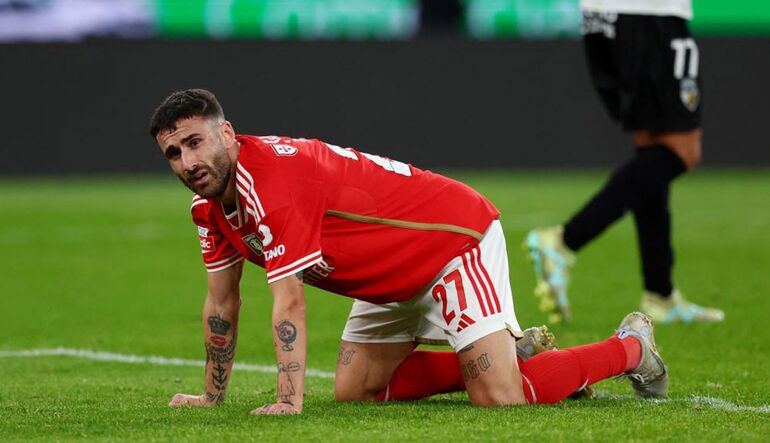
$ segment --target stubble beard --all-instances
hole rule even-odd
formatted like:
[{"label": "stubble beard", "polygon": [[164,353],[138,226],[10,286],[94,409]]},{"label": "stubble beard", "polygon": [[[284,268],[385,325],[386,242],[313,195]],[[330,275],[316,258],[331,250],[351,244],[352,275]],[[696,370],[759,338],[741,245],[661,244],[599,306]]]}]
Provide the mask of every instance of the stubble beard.
[{"label": "stubble beard", "polygon": [[209,181],[204,188],[197,188],[193,183],[189,182],[184,176],[177,175],[180,180],[186,187],[198,195],[203,198],[211,198],[216,199],[221,197],[226,190],[232,176],[232,171],[227,151],[214,158],[211,168],[207,166],[202,168],[208,173]]}]

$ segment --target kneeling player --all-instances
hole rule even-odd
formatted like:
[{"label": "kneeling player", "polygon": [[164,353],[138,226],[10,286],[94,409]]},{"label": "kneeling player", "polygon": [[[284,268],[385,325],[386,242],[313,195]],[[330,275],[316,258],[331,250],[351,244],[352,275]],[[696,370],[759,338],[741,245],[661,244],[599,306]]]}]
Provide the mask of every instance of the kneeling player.
[{"label": "kneeling player", "polygon": [[[667,384],[667,372],[656,351],[650,321],[641,314],[631,314],[622,322],[619,334],[601,343],[559,351],[543,352],[525,362],[517,357],[515,339],[522,334],[513,307],[504,237],[497,210],[486,198],[462,183],[396,161],[315,140],[236,135],[213,94],[203,89],[174,92],[154,111],[150,131],[179,179],[195,193],[191,208],[208,274],[208,295],[202,312],[207,357],[205,394],[198,396],[176,394],[170,405],[211,405],[223,402],[235,353],[240,302],[239,284],[244,259],[265,268],[268,283],[274,298],[272,318],[278,377],[276,402],[253,410],[254,414],[292,414],[302,412],[307,340],[303,283],[356,299],[344,332],[335,385],[338,400],[411,399],[464,388],[474,405],[487,406],[555,402],[596,381],[627,372],[640,396],[664,396]],[[456,353],[413,351],[418,342],[445,339],[455,348]]]}]

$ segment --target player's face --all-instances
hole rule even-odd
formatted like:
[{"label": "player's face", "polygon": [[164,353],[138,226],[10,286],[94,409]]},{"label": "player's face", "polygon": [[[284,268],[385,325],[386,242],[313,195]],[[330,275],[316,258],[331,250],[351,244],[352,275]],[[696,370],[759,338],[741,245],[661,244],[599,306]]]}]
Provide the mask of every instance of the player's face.
[{"label": "player's face", "polygon": [[228,144],[234,144],[234,132],[230,123],[199,117],[193,117],[177,121],[175,129],[160,132],[156,139],[172,169],[182,182],[195,193],[205,198],[218,198],[223,195],[232,176],[232,167],[233,163],[228,150]]}]

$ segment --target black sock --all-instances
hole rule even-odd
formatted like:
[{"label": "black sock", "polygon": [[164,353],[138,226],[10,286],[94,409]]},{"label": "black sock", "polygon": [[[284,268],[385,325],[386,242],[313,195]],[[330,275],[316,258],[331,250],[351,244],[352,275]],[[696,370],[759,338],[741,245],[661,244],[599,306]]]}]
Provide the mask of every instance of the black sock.
[{"label": "black sock", "polygon": [[639,148],[633,159],[614,171],[610,178],[601,190],[565,224],[563,238],[565,245],[576,252],[625,214],[628,210],[639,206],[654,196],[667,189],[670,182],[686,170],[684,163],[675,153],[662,144]]},{"label": "black sock", "polygon": [[667,187],[657,193],[650,195],[648,199],[632,209],[636,227],[641,260],[642,271],[645,289],[667,297],[671,294],[673,287],[671,275],[674,261],[674,254],[671,242],[669,202],[669,191]]}]

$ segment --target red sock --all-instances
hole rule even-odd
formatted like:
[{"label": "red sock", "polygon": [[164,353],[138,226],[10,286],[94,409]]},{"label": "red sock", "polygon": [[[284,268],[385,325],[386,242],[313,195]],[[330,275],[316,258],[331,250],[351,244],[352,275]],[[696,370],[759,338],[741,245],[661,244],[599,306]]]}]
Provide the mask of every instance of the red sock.
[{"label": "red sock", "polygon": [[640,341],[632,337],[628,337],[619,340],[624,347],[627,356],[626,360],[625,371],[632,370],[639,366],[641,360],[642,352],[641,345]]},{"label": "red sock", "polygon": [[416,400],[438,394],[466,390],[459,367],[459,360],[454,351],[426,351],[418,350],[410,353],[393,374],[386,388],[377,395],[376,401],[395,401]]},{"label": "red sock", "polygon": [[627,357],[624,342],[629,341],[638,342],[638,340],[621,340],[616,337],[612,337],[602,342],[560,350],[543,352],[531,358],[525,362],[519,361],[524,393],[529,404],[555,403],[564,399],[577,390],[607,378],[623,373],[627,367]]}]

